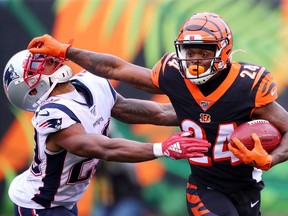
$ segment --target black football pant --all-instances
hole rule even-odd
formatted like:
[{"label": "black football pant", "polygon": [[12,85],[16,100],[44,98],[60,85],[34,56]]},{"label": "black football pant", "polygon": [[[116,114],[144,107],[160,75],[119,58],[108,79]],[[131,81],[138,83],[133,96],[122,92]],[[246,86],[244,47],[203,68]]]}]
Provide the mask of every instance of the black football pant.
[{"label": "black football pant", "polygon": [[14,205],[14,215],[17,216],[77,216],[78,214],[78,212],[77,205],[73,205],[75,206],[70,210],[69,210],[64,207],[56,207],[45,209],[33,209],[21,207],[15,204]]},{"label": "black football pant", "polygon": [[186,192],[187,205],[188,211],[190,216],[253,216],[261,216],[260,209],[261,197],[260,192],[264,186],[264,182],[259,182],[254,188],[250,188],[246,190],[242,190],[238,192],[229,194],[224,194],[209,188],[197,185],[192,184],[188,184]]}]

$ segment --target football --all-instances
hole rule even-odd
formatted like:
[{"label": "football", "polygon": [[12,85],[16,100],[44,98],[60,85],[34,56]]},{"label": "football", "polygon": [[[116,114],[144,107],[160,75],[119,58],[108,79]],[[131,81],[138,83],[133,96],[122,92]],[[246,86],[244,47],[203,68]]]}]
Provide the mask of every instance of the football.
[{"label": "football", "polygon": [[245,145],[247,149],[252,150],[254,147],[254,142],[252,138],[252,133],[256,133],[260,139],[263,149],[264,149],[269,153],[273,151],[279,144],[281,139],[281,134],[277,128],[268,121],[260,119],[251,121],[242,124],[238,127],[235,129],[230,138],[230,142],[232,146],[237,148],[233,141],[232,142],[232,138],[236,137],[237,138]]}]

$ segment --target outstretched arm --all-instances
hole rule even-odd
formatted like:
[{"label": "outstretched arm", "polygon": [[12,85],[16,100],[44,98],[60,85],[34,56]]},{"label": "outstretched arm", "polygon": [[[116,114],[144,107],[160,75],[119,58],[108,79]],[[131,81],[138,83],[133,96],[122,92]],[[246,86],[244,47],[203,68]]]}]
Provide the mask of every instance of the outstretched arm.
[{"label": "outstretched arm", "polygon": [[102,53],[98,53],[79,49],[71,47],[67,49],[67,58],[84,68],[88,71],[94,74],[105,78],[117,80],[125,82],[132,85],[136,88],[152,93],[161,93],[157,86],[156,88],[150,78],[150,69],[132,64],[122,59],[112,55]]},{"label": "outstretched arm", "polygon": [[79,122],[67,128],[59,131],[50,135],[46,144],[48,151],[55,152],[64,149],[73,154],[84,157],[93,157],[106,160],[122,162],[140,162],[154,159],[163,156],[174,159],[178,159],[196,157],[202,157],[211,145],[207,140],[200,139],[189,137],[192,134],[188,132],[181,132],[175,133],[161,143],[144,143],[121,138],[109,138],[100,134],[86,133],[83,127]]},{"label": "outstretched arm", "polygon": [[156,125],[175,126],[179,126],[176,114],[172,104],[168,103],[158,103],[151,101],[146,100],[130,99],[125,98],[119,94],[117,94],[117,100],[112,110],[112,116],[118,120],[126,123],[135,124],[151,124]]},{"label": "outstretched arm", "polygon": [[124,60],[112,55],[88,51],[71,47],[71,44],[63,44],[54,39],[52,36],[46,34],[42,36],[34,38],[28,45],[28,49],[33,53],[38,53],[50,55],[59,58],[65,59],[67,58],[84,68],[88,71],[94,74],[105,78],[118,80],[123,81],[132,85],[139,89],[152,93],[161,93],[161,91],[155,86],[150,78],[150,69],[132,64]]}]

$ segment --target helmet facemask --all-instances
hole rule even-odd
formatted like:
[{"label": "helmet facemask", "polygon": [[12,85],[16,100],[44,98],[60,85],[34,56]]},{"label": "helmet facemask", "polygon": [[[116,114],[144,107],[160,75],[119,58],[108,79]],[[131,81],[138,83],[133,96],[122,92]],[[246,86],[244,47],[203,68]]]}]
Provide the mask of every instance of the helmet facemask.
[{"label": "helmet facemask", "polygon": [[[71,68],[63,64],[64,60],[60,60],[57,58],[50,56],[38,54],[30,54],[27,60],[24,64],[24,80],[28,86],[32,89],[34,87],[38,85],[43,81],[48,84],[48,82],[50,87],[32,106],[36,108],[45,100],[46,100],[57,84],[57,83],[61,83],[66,82],[72,77],[72,73]],[[45,64],[51,64],[55,62],[57,66],[52,70],[48,72],[44,72]],[[37,88],[32,90],[37,94]]]},{"label": "helmet facemask", "polygon": [[[25,82],[31,89],[37,85],[40,81],[42,77],[42,75],[46,76],[50,76],[62,66],[63,60],[60,60],[51,56],[44,55],[40,54],[30,54],[27,59],[24,63],[23,67],[24,69],[24,73],[23,78]],[[48,73],[46,71],[44,74],[45,64],[52,64],[53,62],[57,62],[57,66],[53,70]]]},{"label": "helmet facemask", "polygon": [[[175,42],[176,52],[177,56],[177,60],[179,64],[180,72],[183,77],[187,79],[189,79],[194,83],[198,85],[205,83],[209,79],[217,72],[214,68],[214,64],[219,62],[219,58],[217,57],[216,56],[216,45],[214,44],[205,45],[195,44],[189,43],[185,44]],[[209,58],[191,58],[187,57],[187,50],[192,48],[196,48],[206,50],[210,50],[214,52],[214,56]],[[207,61],[207,60],[211,61],[210,66],[205,72],[205,70],[204,66],[200,66],[202,61]],[[187,62],[193,62],[193,65],[188,66]]]}]

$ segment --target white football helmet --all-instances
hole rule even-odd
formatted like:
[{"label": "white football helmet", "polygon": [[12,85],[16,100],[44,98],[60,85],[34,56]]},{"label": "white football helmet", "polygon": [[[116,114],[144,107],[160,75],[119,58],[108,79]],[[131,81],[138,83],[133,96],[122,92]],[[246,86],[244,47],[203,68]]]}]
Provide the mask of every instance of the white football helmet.
[{"label": "white football helmet", "polygon": [[[3,77],[3,82],[4,90],[9,101],[17,107],[24,110],[31,111],[35,111],[42,101],[46,100],[51,92],[53,90],[57,83],[63,83],[69,81],[73,74],[71,68],[63,63],[63,60],[60,60],[51,56],[44,55],[40,54],[33,54],[28,50],[24,50],[15,54],[8,62],[5,67]],[[57,65],[54,70],[47,74],[47,72],[43,73],[43,69],[45,68],[45,63],[49,61],[52,62],[57,62]]]}]

